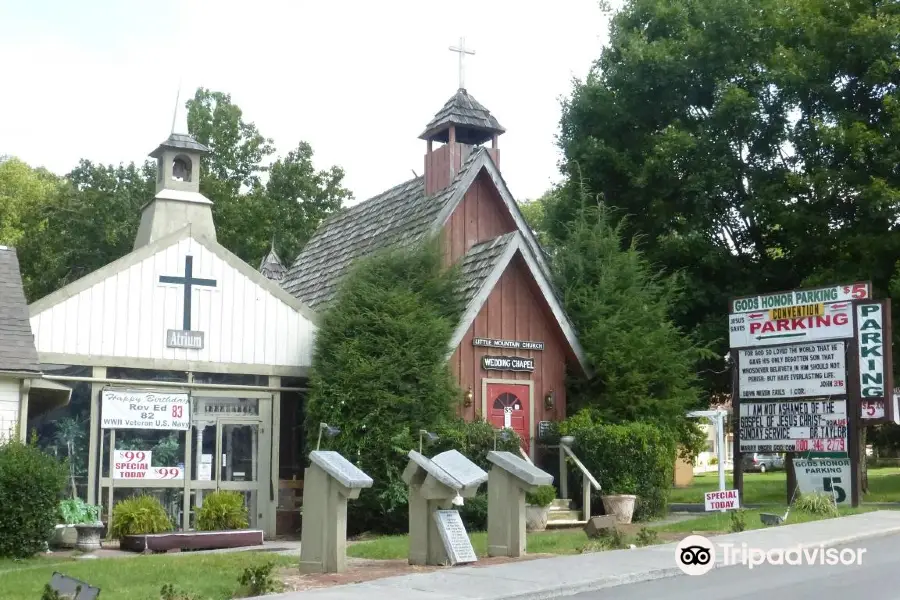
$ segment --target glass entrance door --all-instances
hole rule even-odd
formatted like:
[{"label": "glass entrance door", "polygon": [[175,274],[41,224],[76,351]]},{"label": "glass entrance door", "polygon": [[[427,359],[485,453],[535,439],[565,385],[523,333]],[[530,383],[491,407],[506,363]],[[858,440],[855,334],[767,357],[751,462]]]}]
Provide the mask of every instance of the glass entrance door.
[{"label": "glass entrance door", "polygon": [[260,475],[259,445],[260,423],[241,420],[232,420],[218,419],[217,424],[217,461],[215,477],[217,489],[239,492],[244,496],[249,518],[249,527],[258,528],[258,503]]}]

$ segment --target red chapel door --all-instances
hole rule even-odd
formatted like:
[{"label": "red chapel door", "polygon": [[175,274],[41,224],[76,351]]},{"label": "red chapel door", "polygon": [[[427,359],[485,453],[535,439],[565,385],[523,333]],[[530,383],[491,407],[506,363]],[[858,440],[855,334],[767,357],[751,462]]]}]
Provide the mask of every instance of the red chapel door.
[{"label": "red chapel door", "polygon": [[487,387],[487,403],[488,421],[496,428],[502,428],[507,427],[513,429],[521,438],[524,451],[530,454],[530,386],[521,384],[489,383]]}]

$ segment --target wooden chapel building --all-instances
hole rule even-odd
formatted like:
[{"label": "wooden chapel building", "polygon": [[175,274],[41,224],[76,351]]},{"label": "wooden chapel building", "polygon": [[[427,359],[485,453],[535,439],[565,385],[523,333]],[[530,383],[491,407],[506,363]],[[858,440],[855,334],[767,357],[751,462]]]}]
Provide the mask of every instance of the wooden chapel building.
[{"label": "wooden chapel building", "polygon": [[495,117],[462,87],[444,104],[419,137],[426,142],[423,174],[331,217],[320,227],[285,274],[280,271],[278,257],[272,253],[263,262],[260,269],[280,281],[285,290],[318,313],[334,299],[339,282],[354,260],[376,251],[419,243],[431,235],[440,235],[448,264],[460,264],[463,275],[466,306],[447,353],[453,372],[465,395],[459,412],[468,420],[483,418],[497,427],[512,427],[523,439],[524,450],[534,458],[534,443],[542,421],[559,421],[566,417],[565,381],[567,366],[575,373],[588,373],[586,357],[551,282],[550,272],[545,257],[500,173],[498,139],[505,131]]}]

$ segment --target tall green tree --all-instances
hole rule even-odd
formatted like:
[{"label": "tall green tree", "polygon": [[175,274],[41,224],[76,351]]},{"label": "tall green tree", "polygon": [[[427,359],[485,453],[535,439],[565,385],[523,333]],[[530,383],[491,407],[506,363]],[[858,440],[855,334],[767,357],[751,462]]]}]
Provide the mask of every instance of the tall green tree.
[{"label": "tall green tree", "polygon": [[[577,82],[563,109],[560,142],[570,183],[547,215],[549,236],[561,241],[581,206],[576,182],[582,179],[619,213],[628,217],[623,230],[627,241],[638,235],[649,260],[670,272],[684,271],[686,293],[672,308],[679,325],[716,344],[721,357],[727,346],[726,306],[729,296],[831,282],[872,279],[877,293],[886,294],[900,246],[897,233],[900,148],[900,62],[895,32],[900,31],[900,5],[886,0],[707,0],[628,0],[612,20],[610,41],[586,79]],[[713,389],[728,389],[727,373],[719,361],[709,361],[703,370],[721,375],[706,381]]]},{"label": "tall green tree", "polygon": [[25,235],[27,226],[26,221],[29,214],[40,211],[54,200],[59,190],[59,178],[43,169],[34,169],[17,158],[0,156],[0,245],[17,246]]},{"label": "tall green tree", "polygon": [[638,249],[634,240],[625,239],[625,222],[617,222],[607,207],[584,192],[580,196],[581,204],[565,231],[565,237],[553,253],[552,264],[564,305],[577,330],[582,344],[596,373],[590,380],[574,384],[571,402],[572,413],[581,408],[589,408],[604,421],[614,423],[641,421],[654,424],[666,430],[689,450],[696,450],[699,442],[697,429],[686,416],[687,411],[701,408],[707,397],[702,393],[696,371],[697,361],[711,353],[678,328],[671,318],[670,309],[682,293],[678,275],[659,275]]},{"label": "tall green tree", "polygon": [[307,440],[317,440],[320,422],[341,428],[340,434],[327,442],[329,449],[336,449],[375,479],[374,487],[363,491],[353,511],[355,529],[386,531],[404,530],[407,498],[406,485],[401,478],[409,450],[417,446],[417,434],[422,428],[431,431],[451,422],[460,392],[453,379],[446,357],[452,334],[462,310],[458,271],[442,269],[442,253],[437,241],[420,248],[396,250],[358,261],[344,280],[337,297],[323,317],[317,336],[310,377],[310,393],[306,408]]}]

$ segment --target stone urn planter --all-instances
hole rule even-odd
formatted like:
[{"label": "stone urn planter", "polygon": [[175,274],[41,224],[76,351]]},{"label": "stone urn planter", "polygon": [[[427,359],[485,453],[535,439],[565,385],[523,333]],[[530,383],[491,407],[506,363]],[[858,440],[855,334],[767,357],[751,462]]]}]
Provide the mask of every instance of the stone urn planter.
[{"label": "stone urn planter", "polygon": [[530,532],[539,531],[543,531],[546,529],[549,517],[550,506],[525,505],[526,531]]},{"label": "stone urn planter", "polygon": [[604,508],[605,514],[615,516],[617,524],[630,524],[632,520],[636,498],[636,495],[619,494],[617,495],[603,495],[601,498]]},{"label": "stone urn planter", "polygon": [[56,549],[74,549],[77,541],[77,532],[74,525],[57,524],[49,542],[50,547]]},{"label": "stone urn planter", "polygon": [[75,545],[75,549],[88,554],[101,548],[101,536],[105,527],[101,521],[94,523],[83,523],[74,525],[77,532],[77,537]]}]

